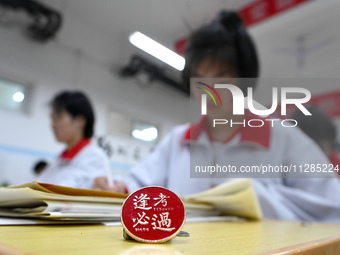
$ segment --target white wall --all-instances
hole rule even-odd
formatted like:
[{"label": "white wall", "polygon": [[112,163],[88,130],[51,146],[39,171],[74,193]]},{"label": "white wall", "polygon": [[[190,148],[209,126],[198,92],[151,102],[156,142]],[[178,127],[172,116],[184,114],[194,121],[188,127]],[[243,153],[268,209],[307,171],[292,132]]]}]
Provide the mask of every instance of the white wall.
[{"label": "white wall", "polygon": [[[44,1],[48,4],[52,5],[63,13],[64,19],[63,27],[56,39],[46,44],[35,43],[24,37],[18,28],[6,29],[0,25],[0,74],[34,84],[33,97],[30,113],[25,115],[0,109],[0,181],[25,182],[33,178],[30,172],[33,161],[42,157],[51,158],[62,150],[63,146],[55,142],[49,126],[49,112],[47,104],[54,94],[63,89],[81,89],[89,94],[93,102],[97,118],[96,135],[106,135],[107,114],[110,109],[117,110],[132,117],[142,119],[160,126],[161,137],[175,125],[187,122],[188,118],[189,99],[159,83],[153,83],[146,89],[142,89],[132,80],[121,80],[111,71],[127,62],[133,47],[128,43],[126,31],[121,29],[119,37],[112,35],[112,31],[98,26],[93,22],[87,21],[82,15],[68,8],[69,0]],[[257,43],[260,55],[262,77],[280,78],[339,77],[340,58],[339,51],[340,30],[338,25],[340,5],[334,0],[337,4],[332,6],[321,0],[306,4],[303,8],[279,16],[251,28],[250,31]],[[296,39],[302,34],[306,34],[306,46],[309,47],[318,43],[326,38],[333,38],[330,43],[306,55],[304,66],[298,66],[297,55],[278,53],[280,49],[297,49]],[[315,94],[339,89],[338,84],[328,88],[315,87],[309,89]],[[257,94],[265,103],[268,88],[259,86]]]},{"label": "white wall", "polygon": [[[260,59],[260,76],[267,82],[259,83],[255,93],[256,100],[266,105],[271,105],[271,87],[281,84],[292,87],[296,86],[301,87],[301,84],[310,91],[313,97],[323,94],[340,90],[340,29],[339,25],[340,19],[339,13],[340,9],[340,0],[316,0],[305,3],[298,7],[269,19],[257,25],[250,27],[249,31],[256,43]],[[333,119],[338,132],[338,143],[340,143],[340,117]]]},{"label": "white wall", "polygon": [[8,29],[0,26],[0,75],[33,84],[33,98],[29,114],[22,114],[0,109],[0,183],[5,181],[15,183],[30,181],[33,177],[31,173],[32,164],[39,158],[51,158],[62,150],[63,146],[55,142],[50,128],[48,102],[59,91],[65,89],[77,89],[85,91],[90,97],[94,105],[97,121],[95,135],[105,135],[107,114],[110,109],[115,109],[136,118],[140,118],[158,125],[162,136],[168,132],[173,126],[187,122],[186,111],[188,104],[188,98],[160,83],[153,83],[148,89],[143,90],[137,86],[133,80],[122,80],[113,73],[111,67],[126,64],[127,56],[123,59],[122,52],[127,43],[126,38],[113,38],[110,33],[92,25],[65,10],[63,30],[58,34],[57,39],[46,44],[40,44],[26,39],[18,28]]}]

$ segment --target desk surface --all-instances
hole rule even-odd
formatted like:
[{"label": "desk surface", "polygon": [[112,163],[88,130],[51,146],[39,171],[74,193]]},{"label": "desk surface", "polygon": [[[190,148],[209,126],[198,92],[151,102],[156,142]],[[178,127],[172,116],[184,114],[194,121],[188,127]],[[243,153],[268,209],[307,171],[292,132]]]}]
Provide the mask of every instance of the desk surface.
[{"label": "desk surface", "polygon": [[143,244],[122,239],[122,226],[83,225],[51,226],[0,226],[0,254],[10,254],[5,247],[19,251],[11,254],[70,254],[74,255],[97,254],[160,254],[164,255],[171,254],[235,254],[239,255],[246,254],[327,254],[340,254],[340,225],[321,224],[313,223],[303,224],[296,222],[263,221],[265,222],[220,222],[186,223],[183,229],[190,233],[190,237],[177,237],[169,242],[162,244]]}]

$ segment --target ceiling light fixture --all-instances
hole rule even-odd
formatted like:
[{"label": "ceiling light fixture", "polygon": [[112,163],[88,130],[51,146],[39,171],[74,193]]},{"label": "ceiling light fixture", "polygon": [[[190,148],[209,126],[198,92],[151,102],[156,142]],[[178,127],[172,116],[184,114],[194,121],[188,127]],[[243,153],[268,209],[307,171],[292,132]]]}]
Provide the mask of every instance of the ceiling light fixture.
[{"label": "ceiling light fixture", "polygon": [[24,95],[22,92],[15,92],[17,93],[13,94],[12,98],[15,102],[19,102],[19,103],[23,101],[25,96]]},{"label": "ceiling light fixture", "polygon": [[129,35],[129,39],[130,43],[151,55],[155,57],[173,67],[180,71],[184,70],[185,63],[185,59],[181,56],[174,52],[157,42],[145,35],[137,31]]},{"label": "ceiling light fixture", "polygon": [[146,141],[151,141],[155,140],[158,136],[158,132],[156,128],[153,127],[145,129],[141,130],[136,129],[134,130],[133,130],[132,134],[135,138]]}]

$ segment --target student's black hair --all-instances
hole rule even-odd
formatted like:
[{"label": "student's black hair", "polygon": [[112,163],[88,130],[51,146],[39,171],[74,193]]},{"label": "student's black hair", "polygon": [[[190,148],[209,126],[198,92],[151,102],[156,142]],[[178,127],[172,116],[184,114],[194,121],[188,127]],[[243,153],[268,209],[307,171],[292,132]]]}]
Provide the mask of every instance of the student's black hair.
[{"label": "student's black hair", "polygon": [[86,121],[85,127],[82,135],[86,138],[90,138],[93,136],[94,128],[94,121],[95,121],[93,109],[89,100],[87,96],[83,92],[77,91],[64,91],[60,93],[51,101],[50,105],[55,112],[60,112],[65,111],[69,114],[74,118],[78,116],[84,117]]},{"label": "student's black hair", "polygon": [[34,166],[33,169],[34,173],[38,174],[45,169],[46,166],[47,168],[47,162],[43,160],[38,161]]},{"label": "student's black hair", "polygon": [[[247,32],[239,15],[233,11],[222,11],[217,19],[199,29],[191,35],[188,41],[185,57],[186,59],[186,64],[182,74],[185,89],[189,91],[190,87],[190,78],[193,72],[203,60],[210,59],[217,63],[226,64],[234,69],[238,78],[254,78],[250,84],[240,84],[241,89],[246,96],[247,87],[251,86],[255,87],[256,83],[256,79],[259,75],[259,64],[257,54],[254,43]],[[211,78],[219,78],[217,77],[208,77]]]},{"label": "student's black hair", "polygon": [[290,118],[296,120],[298,123],[298,127],[311,138],[318,143],[325,141],[330,142],[334,150],[336,138],[336,128],[330,117],[325,113],[318,107],[314,105],[309,105],[305,108],[313,115],[310,116],[306,116],[299,110],[293,113]]}]

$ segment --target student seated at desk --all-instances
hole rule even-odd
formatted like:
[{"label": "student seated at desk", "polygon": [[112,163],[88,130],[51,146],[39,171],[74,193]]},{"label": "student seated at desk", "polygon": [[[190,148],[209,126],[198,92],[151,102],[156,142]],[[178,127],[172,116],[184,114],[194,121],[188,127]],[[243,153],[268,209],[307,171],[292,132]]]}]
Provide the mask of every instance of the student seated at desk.
[{"label": "student seated at desk", "polygon": [[90,139],[93,135],[94,117],[93,109],[89,100],[82,92],[74,91],[64,91],[59,94],[52,100],[51,104],[52,112],[51,116],[53,129],[56,139],[66,145],[66,150],[52,163],[51,163],[37,179],[37,182],[48,183],[76,188],[81,188],[90,189],[94,178],[99,175],[105,174],[108,166],[108,159],[102,149],[91,143]]},{"label": "student seated at desk", "polygon": [[[302,132],[297,128],[288,128],[265,121],[263,127],[254,127],[239,125],[219,125],[214,128],[212,123],[214,119],[231,119],[235,122],[241,123],[245,120],[262,118],[246,111],[245,115],[233,115],[232,106],[232,97],[229,89],[216,89],[223,103],[215,105],[211,98],[207,96],[207,115],[196,123],[176,127],[163,139],[155,150],[145,161],[133,168],[131,172],[123,181],[115,182],[114,191],[123,192],[132,192],[144,186],[157,185],[166,187],[180,195],[186,195],[203,191],[233,178],[227,173],[222,174],[225,178],[212,178],[206,175],[201,178],[191,178],[190,171],[191,165],[220,166],[236,166],[237,170],[244,166],[258,166],[262,165],[281,166],[297,166],[307,164],[329,164],[328,160],[319,148]],[[194,32],[189,40],[186,52],[186,66],[184,72],[184,84],[190,87],[190,77],[207,78],[258,78],[258,61],[255,48],[240,19],[235,12],[223,12],[218,19]],[[340,196],[333,196],[340,193],[340,184],[332,173],[327,174],[329,178],[312,178],[308,176],[304,178],[296,178],[296,174],[282,172],[275,178],[253,178],[253,184],[265,218],[272,219],[322,221],[334,221],[340,222]],[[97,177],[92,188],[110,190],[105,177]],[[200,104],[202,90],[196,88],[201,86],[196,83],[191,83],[191,93]],[[238,86],[246,96],[248,85],[239,81]],[[247,174],[242,177],[247,178]]]}]

